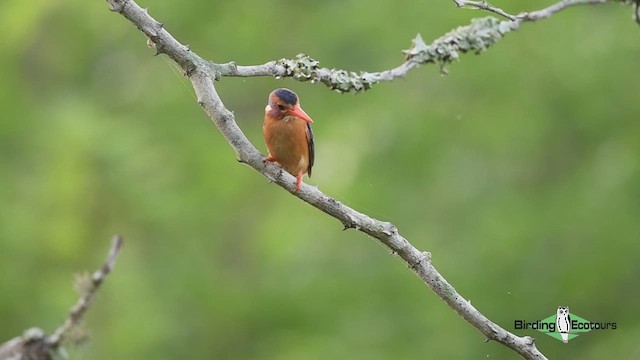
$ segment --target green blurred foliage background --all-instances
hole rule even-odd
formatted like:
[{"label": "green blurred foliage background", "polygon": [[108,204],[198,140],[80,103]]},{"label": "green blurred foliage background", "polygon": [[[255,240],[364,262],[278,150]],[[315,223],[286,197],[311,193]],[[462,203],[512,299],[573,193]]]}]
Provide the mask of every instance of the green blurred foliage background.
[{"label": "green blurred foliage background", "polygon": [[[85,321],[92,342],[71,350],[73,358],[102,359],[441,359],[516,359],[514,353],[495,343],[488,343],[375,240],[354,231],[342,232],[341,224],[296,199],[237,161],[234,153],[196,103],[188,80],[164,57],[153,57],[141,33],[122,17],[109,12],[104,1],[4,0],[0,5],[0,104],[0,340],[8,339],[35,325],[52,332],[77,297],[71,286],[73,273],[96,268],[106,254],[111,234],[122,233],[127,241],[116,268]],[[515,333],[535,336],[539,347],[549,358],[638,358],[640,330],[640,244],[640,108],[637,67],[640,56],[640,29],[630,18],[631,8],[615,5],[574,8],[535,24],[526,24],[481,56],[467,55],[443,77],[435,66],[423,66],[402,80],[383,84],[361,95],[339,95],[319,85],[269,78],[226,78],[218,83],[219,93],[248,137],[263,151],[262,116],[268,93],[276,87],[289,87],[299,93],[304,108],[315,120],[317,163],[309,183],[368,215],[394,222],[416,247],[432,252],[433,261],[447,279],[484,314],[512,332],[515,319],[535,320],[547,317],[561,304],[590,321],[617,321],[619,330],[587,333],[567,345],[531,330]],[[143,2],[171,33],[202,56],[215,61],[257,64],[303,52],[321,61],[321,66],[372,71],[396,67],[418,31],[427,42],[486,13],[456,8],[451,1],[216,1],[196,0]],[[538,9],[552,1],[495,1],[510,13]]]}]

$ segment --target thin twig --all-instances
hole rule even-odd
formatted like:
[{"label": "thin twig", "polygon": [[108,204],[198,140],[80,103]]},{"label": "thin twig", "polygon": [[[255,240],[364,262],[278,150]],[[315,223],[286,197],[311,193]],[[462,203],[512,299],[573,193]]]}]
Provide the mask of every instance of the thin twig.
[{"label": "thin twig", "polygon": [[65,336],[69,330],[78,325],[81,321],[84,315],[90,307],[95,297],[98,290],[103,283],[105,279],[114,268],[116,260],[124,241],[121,236],[117,235],[112,238],[112,245],[105,261],[99,269],[95,271],[89,280],[90,282],[82,289],[83,293],[70,311],[68,316],[64,323],[59,327],[55,331],[52,335],[48,336],[47,341],[54,348],[63,341]]},{"label": "thin twig", "polygon": [[96,293],[104,281],[107,276],[114,268],[116,259],[123,244],[123,239],[119,236],[113,236],[112,243],[108,256],[103,264],[91,277],[87,282],[83,292],[77,302],[70,311],[68,316],[65,321],[52,335],[48,336],[40,328],[32,328],[28,329],[20,336],[18,336],[0,345],[0,360],[17,360],[21,359],[38,360],[43,360],[64,359],[66,356],[62,344],[65,338],[73,328],[79,324],[85,314],[89,309]]},{"label": "thin twig", "polygon": [[582,5],[590,5],[603,4],[607,2],[607,0],[563,0],[540,10],[529,12],[522,13],[517,16],[518,20],[524,21],[528,21],[532,22],[547,18],[558,12],[566,9],[570,7]]},{"label": "thin twig", "polygon": [[491,6],[488,2],[484,1],[475,1],[457,0],[453,0],[457,7],[461,8],[466,7],[471,7],[482,10],[488,11],[502,16],[512,21],[518,20],[517,16],[510,14],[499,8]]},{"label": "thin twig", "polygon": [[539,10],[530,12],[526,12],[515,15],[506,12],[500,8],[493,6],[486,1],[452,0],[459,7],[469,7],[494,13],[504,17],[514,22],[532,22],[547,18],[556,13],[572,6],[602,4],[608,1],[606,0],[563,0],[557,3],[552,4],[546,8]]}]

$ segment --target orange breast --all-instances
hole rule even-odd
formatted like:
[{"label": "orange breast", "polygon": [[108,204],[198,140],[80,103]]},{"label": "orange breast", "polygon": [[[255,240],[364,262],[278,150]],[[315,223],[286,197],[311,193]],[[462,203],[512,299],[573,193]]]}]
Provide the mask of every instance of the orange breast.
[{"label": "orange breast", "polygon": [[289,116],[281,120],[277,120],[266,116],[263,128],[263,133],[266,145],[270,155],[289,173],[296,176],[300,173],[304,174],[308,172],[309,162],[309,146],[307,138],[307,127],[305,121],[295,116]]}]

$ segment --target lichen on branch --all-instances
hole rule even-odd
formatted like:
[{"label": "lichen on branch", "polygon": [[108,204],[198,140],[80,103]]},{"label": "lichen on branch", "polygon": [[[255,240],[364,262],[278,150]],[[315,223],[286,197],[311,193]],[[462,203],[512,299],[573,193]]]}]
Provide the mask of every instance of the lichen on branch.
[{"label": "lichen on branch", "polygon": [[319,61],[307,55],[302,53],[291,59],[283,58],[275,62],[271,62],[263,65],[228,68],[222,72],[222,76],[262,76],[269,75],[278,78],[291,77],[300,82],[322,83],[332,90],[342,93],[358,93],[371,89],[373,85],[385,81],[391,81],[399,77],[403,77],[412,69],[420,65],[430,63],[438,64],[442,72],[446,72],[445,66],[459,59],[460,54],[471,52],[478,54],[495,44],[507,33],[518,28],[518,22],[502,21],[492,17],[473,19],[469,25],[459,27],[440,37],[427,46],[419,33],[412,41],[412,48],[402,51],[405,57],[405,62],[396,68],[380,72],[370,72],[362,71],[358,72],[320,67]]},{"label": "lichen on branch", "polygon": [[507,33],[518,28],[517,23],[509,21],[500,21],[493,17],[486,17],[482,18],[473,19],[469,25],[459,27],[447,33],[428,45],[423,40],[419,33],[413,41],[413,46],[409,49],[403,51],[407,61],[412,61],[421,64],[431,63],[438,64],[443,71],[445,71],[445,66],[459,59],[460,54],[471,52],[477,54],[481,53],[497,43]]},{"label": "lichen on branch", "polygon": [[[281,59],[276,62],[276,65],[283,67],[284,71],[286,77],[292,77],[299,81],[322,82],[331,89],[340,92],[359,92],[369,90],[371,86],[379,82],[381,78],[375,74],[364,72],[359,73],[337,69],[327,69],[319,67],[319,62],[305,54],[300,53],[293,59]],[[277,74],[277,78],[282,77]]]}]

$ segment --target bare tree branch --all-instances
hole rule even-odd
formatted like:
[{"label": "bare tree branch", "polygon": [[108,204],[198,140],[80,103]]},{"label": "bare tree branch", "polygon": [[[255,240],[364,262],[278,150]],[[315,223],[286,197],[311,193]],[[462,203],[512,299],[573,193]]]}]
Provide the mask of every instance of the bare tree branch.
[{"label": "bare tree branch", "polygon": [[517,21],[518,17],[510,14],[499,8],[491,6],[488,2],[484,1],[475,1],[457,0],[453,0],[457,7],[461,8],[466,7],[470,7],[491,12],[497,14],[506,18],[512,21]]},{"label": "bare tree branch", "polygon": [[518,15],[517,18],[522,21],[536,21],[547,18],[558,12],[570,7],[581,5],[590,5],[603,4],[609,1],[607,0],[564,0],[557,3],[551,5],[543,9],[531,12],[526,12]]},{"label": "bare tree branch", "polygon": [[[256,76],[291,77],[299,81],[319,82],[338,92],[362,92],[368,90],[375,84],[385,81],[392,81],[399,77],[403,77],[411,70],[423,64],[433,63],[439,65],[442,71],[446,73],[445,66],[459,59],[459,54],[470,52],[477,54],[483,52],[502,38],[506,33],[518,29],[523,22],[532,22],[547,18],[556,13],[572,6],[602,4],[608,0],[564,0],[540,10],[513,15],[484,1],[453,0],[458,7],[470,7],[491,12],[504,17],[508,21],[499,21],[492,17],[472,20],[470,25],[459,27],[433,41],[430,45],[426,45],[419,34],[413,41],[414,45],[411,49],[403,50],[406,61],[393,69],[377,72],[358,72],[336,69],[321,68],[318,61],[304,54],[298,54],[294,59],[282,59],[252,66],[239,66],[232,62],[225,64],[209,64],[216,73],[216,80],[221,76],[251,77]],[[621,0],[635,6],[634,17],[640,24],[640,0]]]},{"label": "bare tree branch", "polygon": [[603,4],[607,2],[619,2],[628,5],[633,5],[634,9],[633,19],[640,25],[640,0],[563,0],[540,10],[529,12],[524,12],[517,15],[510,14],[499,8],[492,6],[486,0],[479,1],[453,0],[456,6],[473,8],[490,12],[497,14],[517,23],[524,22],[533,22],[547,18],[558,12],[574,6],[585,5],[592,5]]},{"label": "bare tree branch", "polygon": [[516,336],[493,322],[483,315],[456,291],[432,265],[429,253],[420,251],[401,235],[393,224],[377,220],[355,210],[326,195],[314,187],[304,184],[298,192],[292,192],[295,186],[295,178],[275,165],[263,162],[264,157],[248,140],[236,123],[233,113],[226,108],[215,89],[214,82],[224,76],[255,76],[292,77],[299,81],[319,82],[338,92],[361,92],[382,81],[390,81],[405,74],[421,64],[432,63],[438,64],[441,68],[459,58],[459,54],[468,52],[479,53],[496,43],[505,33],[518,29],[520,22],[543,19],[570,6],[581,4],[601,3],[605,0],[566,0],[542,10],[515,16],[482,2],[454,1],[460,6],[472,6],[504,16],[509,21],[500,21],[492,17],[472,20],[471,24],[453,30],[426,46],[419,34],[413,41],[413,48],[404,51],[406,61],[394,69],[374,73],[362,72],[358,73],[319,67],[319,62],[302,53],[294,59],[283,59],[254,66],[239,66],[234,63],[218,64],[203,59],[179,42],[163,28],[162,24],[150,16],[132,0],[105,0],[111,5],[111,10],[119,13],[129,20],[148,37],[150,43],[155,45],[157,53],[163,53],[180,65],[191,81],[199,104],[211,119],[235,151],[240,162],[247,164],[266,177],[302,200],[340,221],[345,229],[354,228],[375,238],[401,257],[420,279],[463,318],[485,335],[488,340],[494,340],[510,348],[527,359],[547,359],[536,347],[533,338]]},{"label": "bare tree branch", "polygon": [[531,12],[526,12],[516,15],[510,14],[499,8],[492,6],[485,0],[479,1],[453,0],[457,7],[468,7],[495,13],[517,23],[522,22],[529,21],[531,22],[547,18],[555,13],[563,10],[569,7],[581,5],[587,5],[602,4],[610,0],[563,0],[557,3],[551,5],[543,9]]},{"label": "bare tree branch", "polygon": [[216,72],[218,78],[222,76],[273,76],[277,78],[292,77],[299,81],[319,82],[338,92],[362,92],[368,90],[374,85],[383,81],[392,81],[399,77],[403,77],[411,70],[423,64],[438,64],[444,73],[445,66],[459,59],[459,54],[471,52],[478,54],[484,51],[496,43],[508,32],[517,29],[518,23],[506,21],[500,21],[492,17],[473,19],[470,25],[458,27],[427,45],[419,34],[412,40],[413,46],[409,49],[403,51],[406,61],[397,67],[392,69],[380,72],[361,72],[357,73],[344,70],[320,68],[318,61],[304,54],[299,54],[293,59],[283,59],[256,66],[237,66],[234,62],[220,65],[210,63],[210,67]]},{"label": "bare tree branch", "polygon": [[123,238],[117,235],[112,238],[112,246],[106,259],[101,268],[94,272],[90,279],[84,279],[80,286],[81,296],[70,311],[68,316],[64,323],[50,336],[47,339],[50,345],[55,346],[64,341],[64,337],[70,329],[79,324],[86,312],[90,307],[98,290],[115,265],[116,259],[123,244]]},{"label": "bare tree branch", "polygon": [[47,336],[44,331],[38,328],[32,328],[25,331],[23,335],[12,339],[0,345],[0,360],[51,360],[55,359],[66,358],[65,352],[61,345],[64,343],[70,331],[80,323],[85,313],[88,311],[97,292],[107,276],[113,269],[116,259],[123,244],[123,238],[120,236],[114,236],[112,240],[112,245],[109,253],[104,263],[83,285],[82,294],[74,306],[70,311],[68,316],[64,323],[51,335]]},{"label": "bare tree branch", "polygon": [[282,59],[278,61],[272,61],[262,65],[248,66],[238,66],[233,63],[225,64],[229,67],[222,68],[221,75],[226,76],[238,77],[271,76],[278,78],[291,77],[299,81],[321,82],[331,89],[340,92],[361,92],[369,89],[375,84],[385,81],[391,81],[404,76],[411,70],[417,67],[419,63],[411,59],[392,69],[374,73],[364,72],[355,73],[344,70],[319,68],[319,62],[304,54],[299,54],[293,59]]}]

